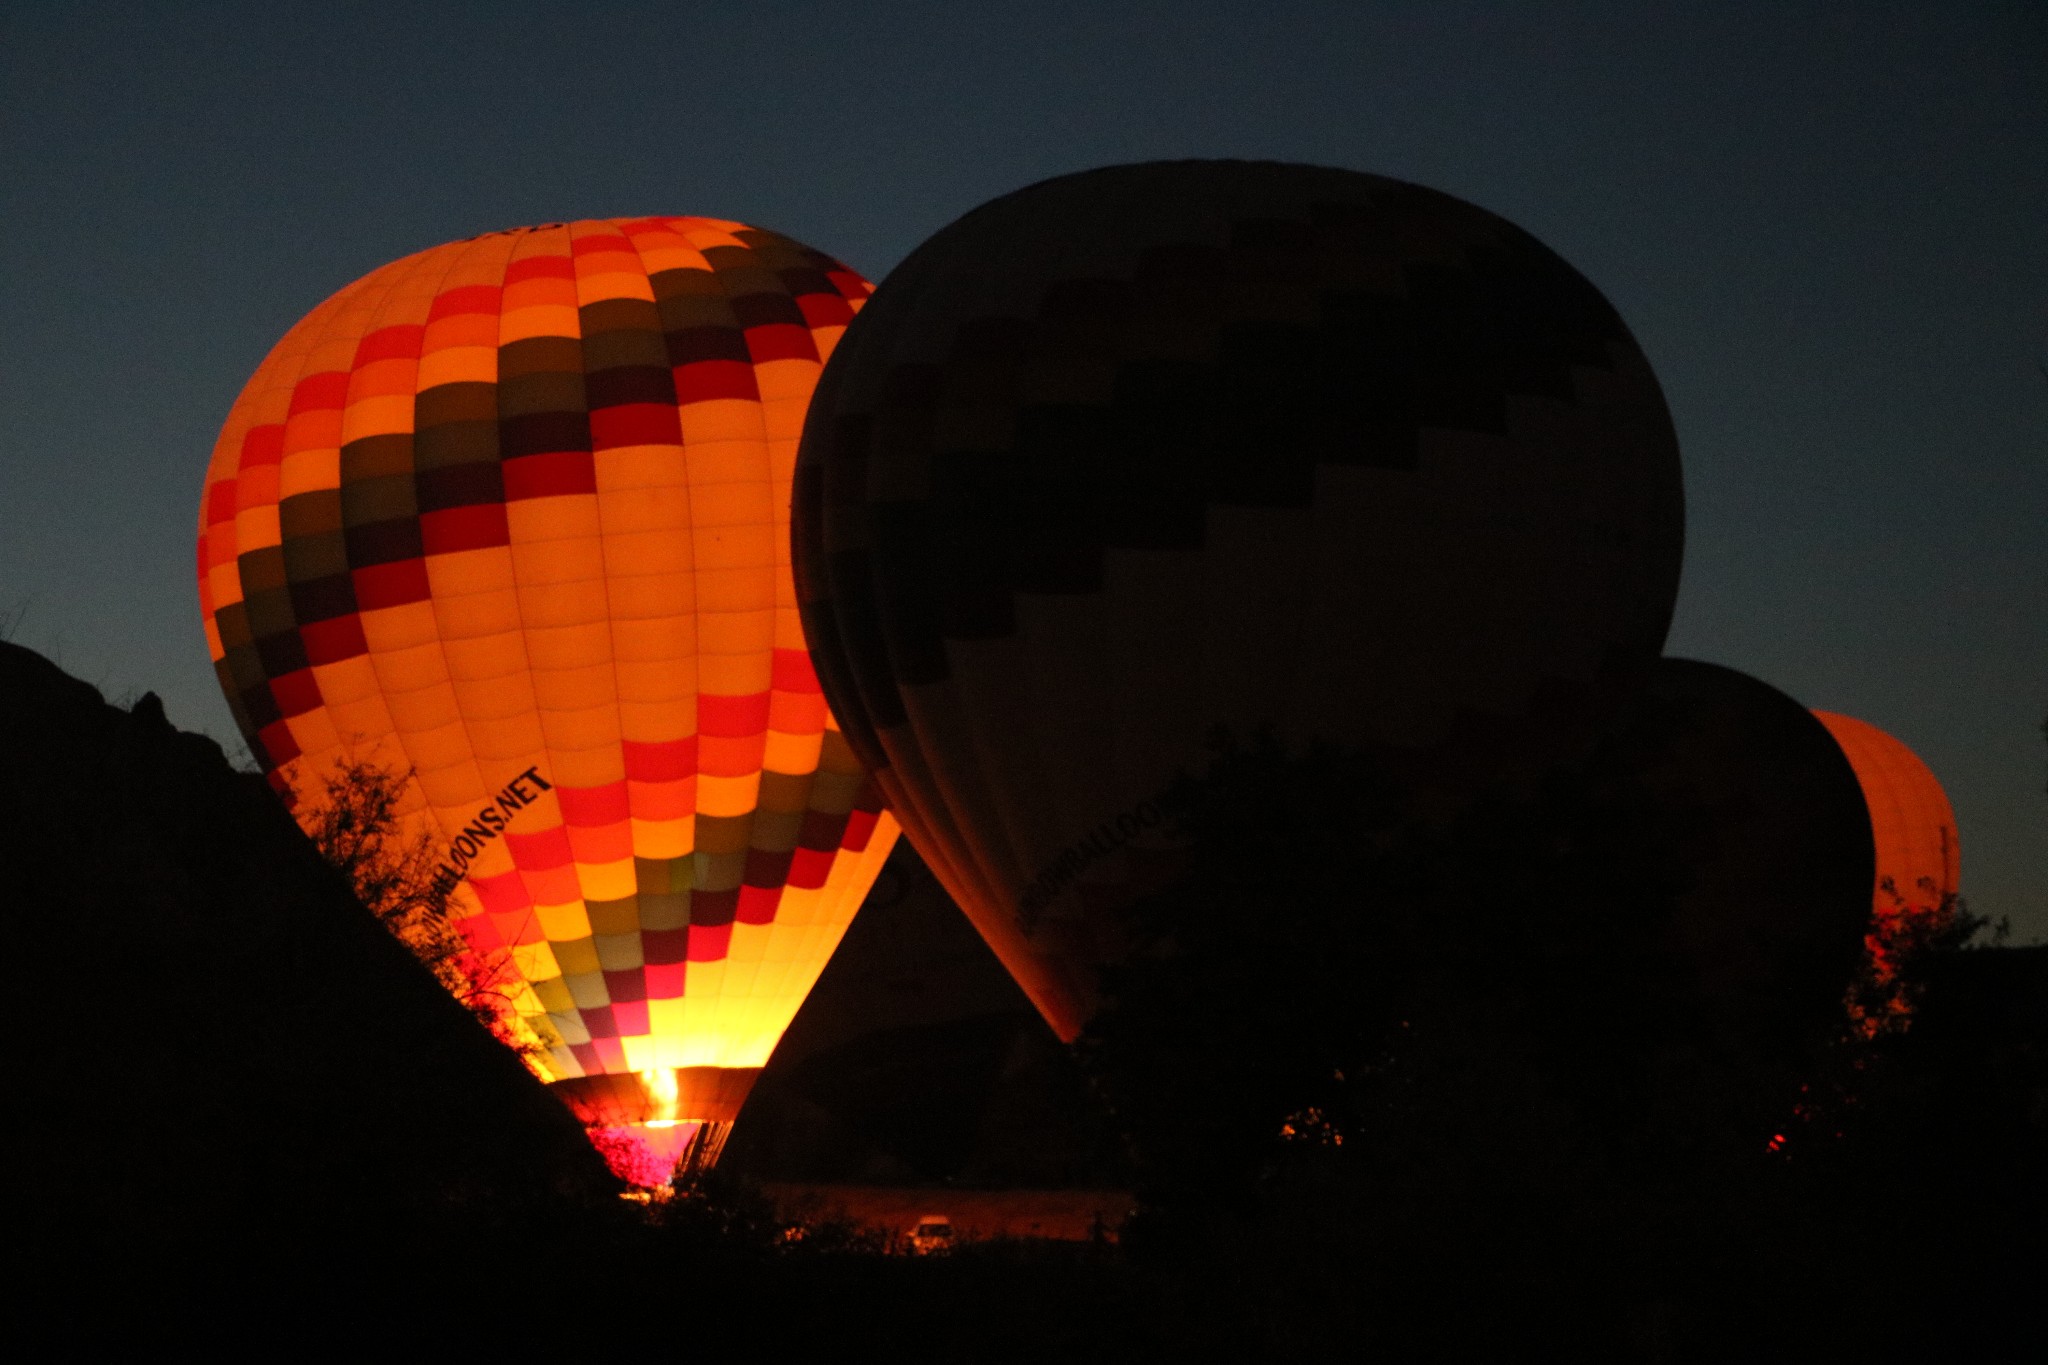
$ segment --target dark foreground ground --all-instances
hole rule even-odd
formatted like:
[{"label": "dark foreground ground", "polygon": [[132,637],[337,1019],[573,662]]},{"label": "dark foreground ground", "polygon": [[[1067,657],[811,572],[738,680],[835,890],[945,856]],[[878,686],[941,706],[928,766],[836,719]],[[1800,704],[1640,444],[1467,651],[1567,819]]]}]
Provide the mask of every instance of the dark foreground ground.
[{"label": "dark foreground ground", "polygon": [[[2041,1360],[2048,1187],[2048,949],[1967,951],[1939,964],[1914,1030],[1859,1065],[1849,1095],[1794,1133],[1785,1152],[1721,1166],[1613,1170],[1471,1121],[1398,1153],[1289,1147],[1234,1190],[1157,1190],[1136,1177],[1086,1081],[912,860],[894,864],[750,1101],[716,1179],[662,1206],[627,1203],[570,1120],[355,904],[256,778],[236,773],[210,741],[171,730],[148,698],[123,710],[29,652],[0,643],[0,924],[10,951],[9,1326],[63,1356],[137,1335],[214,1354],[456,1351],[472,1355],[831,1351],[920,1359],[1187,1358],[1448,1360]],[[882,1232],[909,1214],[958,1210],[964,1233],[1072,1231],[1102,1190],[1136,1190],[1144,1205],[1117,1240],[970,1236],[949,1256],[895,1255]]]},{"label": "dark foreground ground", "polygon": [[679,1359],[703,1350],[893,1352],[958,1359],[1357,1358],[1392,1360],[2040,1360],[2040,1192],[1959,1175],[1921,1188],[1779,1189],[1717,1207],[1564,1207],[1542,1194],[1476,1209],[1447,1196],[1433,1221],[1415,1207],[1364,1208],[1355,1190],[1279,1190],[1266,1209],[1197,1231],[1134,1225],[1123,1243],[971,1241],[948,1256],[891,1255],[877,1239],[840,1224],[809,1224],[798,1237],[749,1191],[729,1187],[653,1211],[594,1204],[448,1216],[336,1219],[316,1228],[273,1216],[226,1243],[104,1241],[84,1263],[45,1266],[14,1284],[35,1297],[23,1326],[51,1312],[76,1344],[115,1335],[298,1351],[326,1338],[405,1350],[431,1343],[497,1351],[572,1350],[579,1359],[624,1349]]}]

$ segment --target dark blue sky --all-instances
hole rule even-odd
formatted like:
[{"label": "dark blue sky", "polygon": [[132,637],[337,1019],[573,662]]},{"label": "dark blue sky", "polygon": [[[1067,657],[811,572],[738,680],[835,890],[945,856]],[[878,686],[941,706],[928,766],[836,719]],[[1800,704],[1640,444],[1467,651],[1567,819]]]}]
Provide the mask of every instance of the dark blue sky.
[{"label": "dark blue sky", "polygon": [[38,0],[0,16],[0,623],[113,695],[157,690],[175,721],[237,744],[207,662],[191,575],[196,498],[215,431],[243,380],[286,327],[337,287],[399,254],[494,228],[575,217],[682,211],[743,219],[791,234],[879,278],[929,232],[984,199],[1046,176],[1108,162],[1179,156],[1271,157],[1353,167],[1433,184],[1516,220],[1577,264],[1621,308],[1664,380],[1685,452],[1689,549],[1671,651],[1744,668],[1814,706],[1855,713],[1908,741],[1944,779],[1960,815],[1966,892],[1980,912],[2011,917],[2017,939],[2048,937],[2048,634],[2048,376],[2048,8],[2037,1],[1914,4],[1154,3],[266,5],[99,6]]}]

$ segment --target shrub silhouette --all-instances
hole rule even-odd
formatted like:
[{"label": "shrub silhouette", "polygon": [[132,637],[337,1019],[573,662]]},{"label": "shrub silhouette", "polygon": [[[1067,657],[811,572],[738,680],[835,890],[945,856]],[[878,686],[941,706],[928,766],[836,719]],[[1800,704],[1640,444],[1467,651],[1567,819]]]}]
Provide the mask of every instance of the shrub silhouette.
[{"label": "shrub silhouette", "polygon": [[549,1043],[515,1009],[516,974],[505,950],[480,954],[457,928],[451,915],[453,890],[438,873],[446,852],[428,829],[404,834],[399,814],[408,776],[367,761],[350,756],[324,773],[315,800],[288,793],[287,802],[324,860],[347,879],[366,910],[423,963],[445,989],[539,1075],[538,1059]]}]

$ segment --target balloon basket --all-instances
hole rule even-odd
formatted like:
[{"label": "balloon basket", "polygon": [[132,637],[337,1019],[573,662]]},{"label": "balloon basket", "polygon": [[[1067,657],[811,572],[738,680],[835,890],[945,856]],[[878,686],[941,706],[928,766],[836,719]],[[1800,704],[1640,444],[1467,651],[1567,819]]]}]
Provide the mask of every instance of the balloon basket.
[{"label": "balloon basket", "polygon": [[759,1072],[757,1068],[695,1067],[601,1074],[555,1082],[549,1089],[582,1121],[589,1139],[615,1175],[635,1191],[628,1198],[664,1198],[672,1187],[689,1188],[716,1164],[741,1105]]},{"label": "balloon basket", "polygon": [[622,1197],[641,1203],[664,1202],[678,1189],[687,1190],[715,1165],[731,1128],[730,1122],[696,1121],[661,1121],[588,1128],[586,1134],[615,1176],[629,1187]]}]

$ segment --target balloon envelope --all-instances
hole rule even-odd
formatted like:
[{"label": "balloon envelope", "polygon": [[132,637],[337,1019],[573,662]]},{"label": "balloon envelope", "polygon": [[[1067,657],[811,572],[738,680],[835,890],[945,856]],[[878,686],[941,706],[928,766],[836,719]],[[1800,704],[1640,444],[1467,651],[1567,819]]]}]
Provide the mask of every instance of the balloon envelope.
[{"label": "balloon envelope", "polygon": [[1813,714],[1825,725],[1854,769],[1864,795],[1876,849],[1875,910],[1880,914],[1904,911],[1925,913],[1936,910],[1959,890],[1960,842],[1953,810],[1937,778],[1910,748],[1881,729],[1853,717],[1816,710]]},{"label": "balloon envelope", "polygon": [[1649,736],[1635,762],[1658,815],[1670,822],[1690,876],[1675,908],[1674,937],[1697,974],[1697,1007],[1724,1028],[1776,1045],[1795,1043],[1811,1028],[1838,1018],[1867,920],[1875,853],[1861,785],[1827,728],[1798,702],[1762,681],[1723,666],[1685,659],[1660,660],[1634,710],[1636,737]]},{"label": "balloon envelope", "polygon": [[1900,973],[1902,966],[1928,935],[1946,929],[1959,885],[1960,842],[1954,815],[1942,787],[1929,768],[1905,744],[1869,723],[1840,714],[1815,711],[1851,764],[1861,786],[1876,853],[1872,903],[1865,940],[1872,991],[1860,993],[1851,1006],[1858,1027],[1869,1037],[1908,1023],[1914,1011],[1918,985]]},{"label": "balloon envelope", "polygon": [[869,288],[836,261],[779,235],[724,220],[673,217],[585,221],[491,234],[425,251],[371,273],[315,309],[274,348],[232,407],[205,480],[197,565],[207,636],[231,710],[273,783],[313,802],[336,764],[366,761],[407,776],[403,818],[447,850],[441,873],[471,949],[510,971],[511,1010],[545,1046],[535,1064],[586,1121],[667,1153],[715,1142],[836,943],[897,833],[827,711],[804,647],[787,552],[787,502],[798,435],[817,373]]},{"label": "balloon envelope", "polygon": [[1682,505],[1675,439],[1651,369],[1612,308],[1580,274],[1513,224],[1442,193],[1366,174],[1268,163],[1186,162],[1114,167],[1036,184],[970,212],[912,253],[855,323],[822,380],[799,458],[794,531],[804,619],[828,696],[912,840],[1059,1033],[1072,1038],[1094,1005],[1095,965],[1118,951],[1099,913],[1172,868],[1165,799],[1177,775],[1202,772],[1216,727],[1377,749],[1452,787],[1500,769],[1511,749],[1597,729],[1563,719],[1654,661],[1670,619],[1681,547]]}]

